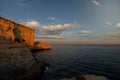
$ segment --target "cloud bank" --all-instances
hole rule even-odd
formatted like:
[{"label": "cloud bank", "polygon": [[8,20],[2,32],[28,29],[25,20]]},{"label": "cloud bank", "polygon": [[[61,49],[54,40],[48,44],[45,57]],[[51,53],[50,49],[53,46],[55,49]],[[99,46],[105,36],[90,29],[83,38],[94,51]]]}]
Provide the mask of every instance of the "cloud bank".
[{"label": "cloud bank", "polygon": [[28,21],[24,24],[27,26],[31,27],[31,28],[36,30],[38,32],[42,32],[46,34],[47,35],[59,35],[63,33],[65,31],[76,28],[77,27],[81,25],[77,24],[72,24],[68,23],[64,24],[59,24],[45,25],[41,25],[38,21],[32,20],[33,21]]},{"label": "cloud bank", "polygon": [[44,39],[66,39],[68,38],[63,36],[57,35],[35,35],[36,38],[41,39],[41,38]]},{"label": "cloud bank", "polygon": [[74,32],[71,34],[90,34],[94,33],[94,32],[87,30],[83,30],[78,32]]},{"label": "cloud bank", "polygon": [[62,24],[64,25],[59,24],[57,25],[47,25],[43,26],[43,30],[46,34],[53,35],[60,35],[60,34],[64,32],[62,31],[64,31],[75,28],[79,25],[75,24]]},{"label": "cloud bank", "polygon": [[120,32],[115,32],[113,33],[108,33],[107,35],[112,38],[115,38],[120,39]]},{"label": "cloud bank", "polygon": [[92,34],[94,32],[86,30],[82,30],[82,31],[76,33],[79,34]]}]

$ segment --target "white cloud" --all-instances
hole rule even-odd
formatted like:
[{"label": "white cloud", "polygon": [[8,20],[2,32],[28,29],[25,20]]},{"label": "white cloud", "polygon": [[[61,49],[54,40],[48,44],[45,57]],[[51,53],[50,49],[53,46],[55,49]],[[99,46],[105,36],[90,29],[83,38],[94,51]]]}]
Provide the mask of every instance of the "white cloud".
[{"label": "white cloud", "polygon": [[116,25],[116,27],[120,28],[120,23],[119,21]]},{"label": "white cloud", "polygon": [[98,7],[100,7],[100,3],[96,0],[92,0],[93,3]]},{"label": "white cloud", "polygon": [[92,34],[94,32],[86,30],[83,30],[79,32],[76,32],[76,34]]},{"label": "white cloud", "polygon": [[108,21],[106,24],[110,26],[114,25],[112,23]]},{"label": "white cloud", "polygon": [[42,39],[40,38],[45,39],[66,39],[67,37],[56,35],[35,35],[35,38],[40,39],[38,38]]},{"label": "white cloud", "polygon": [[62,24],[64,25],[58,24],[60,25],[51,25],[43,26],[43,29],[46,31],[55,31],[64,30],[76,27],[76,25],[72,24]]},{"label": "white cloud", "polygon": [[81,25],[77,24],[65,24],[61,25],[63,24],[49,25],[42,25],[37,21],[33,20],[31,21],[26,21],[25,25],[33,29],[35,29],[36,32],[41,32],[48,35],[59,35],[63,33],[64,31],[75,28]]},{"label": "white cloud", "polygon": [[38,32],[42,31],[42,27],[38,21],[32,20],[33,21],[28,21],[24,24],[27,26],[33,29],[37,32]]},{"label": "white cloud", "polygon": [[32,28],[37,27],[41,26],[40,25],[39,22],[35,21],[35,20],[31,21],[27,21],[26,23],[26,26],[28,26]]},{"label": "white cloud", "polygon": [[120,39],[120,32],[115,32],[113,33],[109,33],[107,34],[109,37],[116,38]]},{"label": "white cloud", "polygon": [[70,29],[75,28],[79,26],[78,24],[62,24],[64,25],[59,24],[57,25],[47,25],[43,26],[43,30],[47,33],[45,34],[51,34],[52,35],[57,34],[58,35],[62,33],[62,32],[67,30]]}]

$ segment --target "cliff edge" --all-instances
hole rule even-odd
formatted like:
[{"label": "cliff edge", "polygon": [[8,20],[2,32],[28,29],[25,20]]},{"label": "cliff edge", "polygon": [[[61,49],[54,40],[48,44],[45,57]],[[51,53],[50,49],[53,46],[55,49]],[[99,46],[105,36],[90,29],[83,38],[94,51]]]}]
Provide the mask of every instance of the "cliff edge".
[{"label": "cliff edge", "polygon": [[[31,46],[33,46],[34,42],[34,30],[22,25],[9,20],[4,18],[0,17],[0,80],[31,80],[33,78],[37,78],[35,77],[41,76],[44,70],[45,65],[45,61],[36,61],[31,52],[30,52],[29,46]],[[26,45],[30,45],[28,46]]]}]

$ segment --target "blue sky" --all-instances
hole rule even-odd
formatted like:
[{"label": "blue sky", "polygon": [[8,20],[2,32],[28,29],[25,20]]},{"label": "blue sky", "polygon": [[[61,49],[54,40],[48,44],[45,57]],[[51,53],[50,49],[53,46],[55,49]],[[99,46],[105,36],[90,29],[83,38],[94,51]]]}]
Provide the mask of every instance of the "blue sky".
[{"label": "blue sky", "polygon": [[36,33],[35,36],[36,36],[35,40],[40,40],[45,41],[49,43],[72,44],[120,44],[120,4],[119,6],[120,0],[1,0],[0,5],[0,16],[7,18],[25,25],[35,29]]}]

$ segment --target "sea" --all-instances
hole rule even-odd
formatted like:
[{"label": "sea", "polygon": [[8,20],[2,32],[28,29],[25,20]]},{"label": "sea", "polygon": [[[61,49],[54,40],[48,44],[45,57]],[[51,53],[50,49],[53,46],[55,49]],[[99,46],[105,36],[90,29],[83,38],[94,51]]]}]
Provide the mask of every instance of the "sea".
[{"label": "sea", "polygon": [[60,80],[64,78],[68,78],[73,77],[77,75],[84,74],[89,74],[94,75],[103,76],[109,79],[110,80],[120,80],[120,45],[52,45],[52,50],[40,51],[36,52],[35,55],[39,60],[46,60],[46,61],[48,65],[45,70],[43,75],[42,80]]}]

